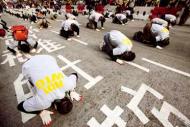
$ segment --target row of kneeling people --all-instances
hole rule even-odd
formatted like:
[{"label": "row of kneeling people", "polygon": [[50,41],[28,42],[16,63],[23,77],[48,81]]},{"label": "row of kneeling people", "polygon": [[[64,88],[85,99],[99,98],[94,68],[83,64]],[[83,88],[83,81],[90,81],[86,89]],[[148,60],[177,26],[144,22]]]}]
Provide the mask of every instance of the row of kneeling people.
[{"label": "row of kneeling people", "polygon": [[41,10],[33,8],[29,8],[31,9],[7,9],[6,12],[10,14],[15,16],[24,20],[28,20],[32,23],[37,23],[40,28],[48,28],[48,24],[51,22],[48,22],[47,17],[46,13],[47,14],[49,14],[50,18],[50,19],[54,20],[57,19],[58,15],[58,13],[53,10],[51,10],[45,9],[47,10],[41,9]]}]

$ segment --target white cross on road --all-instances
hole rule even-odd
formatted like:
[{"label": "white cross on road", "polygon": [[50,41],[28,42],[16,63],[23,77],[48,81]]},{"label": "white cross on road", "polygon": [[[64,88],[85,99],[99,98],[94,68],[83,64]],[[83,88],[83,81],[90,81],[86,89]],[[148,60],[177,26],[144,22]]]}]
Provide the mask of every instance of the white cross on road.
[{"label": "white cross on road", "polygon": [[109,109],[106,105],[103,105],[101,109],[100,109],[107,117],[100,125],[97,121],[93,116],[88,122],[87,125],[91,127],[111,127],[115,124],[119,127],[124,127],[126,126],[126,122],[122,119],[121,119],[120,115],[122,114],[124,110],[118,106],[117,105],[113,111]]}]

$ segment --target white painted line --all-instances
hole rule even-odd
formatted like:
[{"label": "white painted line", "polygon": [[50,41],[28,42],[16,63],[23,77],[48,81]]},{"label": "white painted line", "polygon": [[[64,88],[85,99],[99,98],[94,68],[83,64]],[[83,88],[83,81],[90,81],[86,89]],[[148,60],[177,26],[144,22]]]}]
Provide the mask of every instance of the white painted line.
[{"label": "white painted line", "polygon": [[169,70],[180,74],[185,76],[190,77],[190,74],[186,72],[181,71],[171,67],[161,64],[157,62],[155,62],[145,58],[142,58],[142,60],[153,64],[158,66]]},{"label": "white painted line", "polygon": [[[67,59],[60,55],[56,56],[61,60],[67,64],[67,66],[71,67],[73,69],[87,80],[89,81],[84,87],[87,89],[89,89],[93,86],[98,82],[104,78],[102,76],[98,76],[94,78],[88,74],[78,67],[71,62]],[[76,64],[76,61],[75,62]]]},{"label": "white painted line", "polygon": [[60,22],[58,21],[64,21],[62,20],[56,20],[56,21]]},{"label": "white painted line", "polygon": [[133,90],[123,86],[121,86],[121,91],[127,93],[131,94],[131,95],[135,96],[135,95],[137,92]]},{"label": "white painted line", "polygon": [[[27,84],[27,80],[23,80],[23,78],[24,78],[22,74],[19,74],[18,78],[14,81],[14,86],[17,99],[18,103],[19,103],[34,95],[31,90],[30,93],[26,94],[24,93],[23,86],[24,85],[30,85],[28,84]],[[29,120],[36,116],[35,114],[29,114],[21,112],[22,122],[25,123]]]},{"label": "white painted line", "polygon": [[150,70],[149,69],[144,67],[132,62],[129,62],[125,61],[125,63],[126,63],[133,66],[138,68],[148,73]]},{"label": "white painted line", "polygon": [[51,32],[58,34],[59,34],[59,32],[51,30]]},{"label": "white painted line", "polygon": [[69,65],[67,65],[61,68],[62,71],[66,70],[68,68],[72,65],[74,65],[80,62],[81,62],[81,60],[77,60],[73,62]]},{"label": "white painted line", "polygon": [[40,53],[43,49],[41,46],[37,51],[36,53]]},{"label": "white painted line", "polygon": [[6,50],[2,52],[4,54],[9,52],[10,51]]},{"label": "white painted line", "polygon": [[128,93],[135,96],[133,96],[133,97],[127,105],[128,108],[132,111],[133,111],[133,112],[144,125],[148,123],[150,121],[149,119],[138,106],[147,92],[148,92],[154,95],[157,99],[162,100],[164,98],[163,95],[162,95],[158,92],[152,88],[143,83],[137,91],[131,90],[133,89],[127,88],[127,89],[123,87],[124,89],[123,91]]},{"label": "white painted line", "polygon": [[120,106],[116,106],[114,110],[110,110],[108,106],[107,105],[103,105],[100,110],[107,116],[103,122],[100,124],[93,116],[87,123],[87,125],[91,127],[112,127],[114,124],[118,126],[119,127],[126,127],[126,123],[127,124],[121,117],[121,115],[124,111]]},{"label": "white painted line", "polygon": [[[84,45],[88,45],[88,43],[82,41],[74,38],[71,38],[71,39]],[[58,34],[59,34],[59,32],[51,30],[51,32]]]},{"label": "white painted line", "polygon": [[175,127],[170,123],[169,118],[170,114],[172,114],[176,116],[177,116],[177,118],[184,123],[186,127],[190,127],[190,120],[177,109],[168,103],[164,101],[162,106],[160,110],[160,111],[156,108],[154,107],[151,111],[154,116],[161,122],[164,127]]},{"label": "white painted line", "polygon": [[74,38],[71,38],[71,39],[84,45],[88,45],[88,43],[82,41]]},{"label": "white painted line", "polygon": [[91,81],[84,86],[86,89],[90,89],[92,87],[98,82],[104,78],[102,76],[98,76],[95,78],[92,79],[94,80],[89,80]]}]

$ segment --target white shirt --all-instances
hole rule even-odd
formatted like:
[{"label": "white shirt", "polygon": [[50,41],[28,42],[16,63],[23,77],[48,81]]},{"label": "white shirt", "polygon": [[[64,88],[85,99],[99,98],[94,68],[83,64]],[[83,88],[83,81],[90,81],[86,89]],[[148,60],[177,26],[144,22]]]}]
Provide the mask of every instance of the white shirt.
[{"label": "white shirt", "polygon": [[120,13],[115,15],[120,21],[121,21],[125,19],[126,19],[126,15]]},{"label": "white shirt", "polygon": [[76,20],[77,19],[73,14],[67,13],[66,16],[68,19]]},{"label": "white shirt", "polygon": [[165,19],[171,22],[174,21],[176,21],[176,16],[175,16],[171,14],[165,14]]},{"label": "white shirt", "polygon": [[159,42],[157,41],[161,41],[169,37],[169,30],[166,28],[160,25],[156,24],[152,24],[151,29],[152,34],[156,37],[156,41]]},{"label": "white shirt", "polygon": [[[13,39],[12,39],[8,41],[5,41],[6,44],[9,48],[14,49],[17,47],[18,47],[18,41],[16,41]],[[34,47],[34,46],[36,43],[36,41],[31,38],[28,38],[27,40],[28,44],[32,47]],[[21,41],[21,44],[23,44],[27,42]]]},{"label": "white shirt", "polygon": [[156,23],[161,25],[165,27],[169,26],[168,25],[168,22],[160,18],[154,18],[153,20],[152,18],[152,23]]},{"label": "white shirt", "polygon": [[61,99],[65,97],[65,92],[68,91],[73,90],[76,86],[76,76],[74,75],[70,75],[69,77],[65,76],[57,64],[56,60],[52,57],[48,55],[36,55],[29,60],[25,63],[23,64],[22,71],[23,75],[27,78],[34,84],[34,88],[36,89],[36,94],[32,97],[26,100],[23,104],[24,109],[27,111],[37,111],[49,108],[50,107],[52,102],[57,99]]},{"label": "white shirt", "polygon": [[111,44],[115,47],[113,50],[113,55],[120,55],[124,53],[126,51],[131,51],[132,47],[133,46],[131,41],[122,33],[121,32],[116,30],[113,30],[109,32],[110,36],[110,40]]},{"label": "white shirt", "polygon": [[71,29],[71,24],[74,24],[78,26],[79,28],[79,24],[76,20],[68,19],[62,22],[62,29],[63,27],[65,31],[69,31],[67,30]]},{"label": "white shirt", "polygon": [[90,20],[92,20],[96,22],[98,22],[100,17],[103,17],[103,15],[97,12],[93,11],[91,15],[89,17]]}]

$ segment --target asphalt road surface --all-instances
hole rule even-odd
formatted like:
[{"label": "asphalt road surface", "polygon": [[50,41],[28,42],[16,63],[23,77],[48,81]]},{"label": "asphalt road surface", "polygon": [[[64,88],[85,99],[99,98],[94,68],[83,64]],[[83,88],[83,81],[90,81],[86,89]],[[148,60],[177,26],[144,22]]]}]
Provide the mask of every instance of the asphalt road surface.
[{"label": "asphalt road surface", "polygon": [[[86,28],[87,17],[79,15],[78,20],[80,24],[80,38],[74,37],[70,42],[58,35],[61,25],[61,20],[65,19],[61,16],[55,21],[49,20],[51,23],[49,28],[41,30],[37,28],[36,24],[31,24],[27,21],[5,14],[1,17],[8,23],[8,26],[19,24],[23,24],[30,28],[30,34],[32,38],[38,40],[39,44],[38,52],[30,55],[47,54],[56,58],[60,67],[63,67],[63,72],[68,75],[73,72],[79,73],[79,80],[77,84],[77,92],[83,96],[83,100],[79,102],[74,101],[74,106],[72,111],[68,114],[63,116],[56,112],[52,117],[52,127],[125,127],[181,127],[190,126],[190,21],[184,26],[175,26],[170,29],[170,45],[161,50],[133,41],[133,46],[132,50],[136,53],[136,59],[132,62],[127,63],[120,65],[110,60],[108,56],[99,50],[99,44],[103,39],[103,35],[110,30],[118,30],[122,32],[131,39],[134,33],[142,29],[146,23],[145,21],[131,21],[125,26],[110,23],[112,19],[107,19],[104,29],[99,32]],[[5,41],[11,41],[8,39],[0,39],[0,50],[1,54],[0,61],[0,127],[39,127],[43,125],[39,116],[33,116],[19,112],[16,107],[19,102],[33,95],[21,73],[21,67],[25,60],[30,56],[26,55],[22,58],[18,59],[6,50]]]}]

